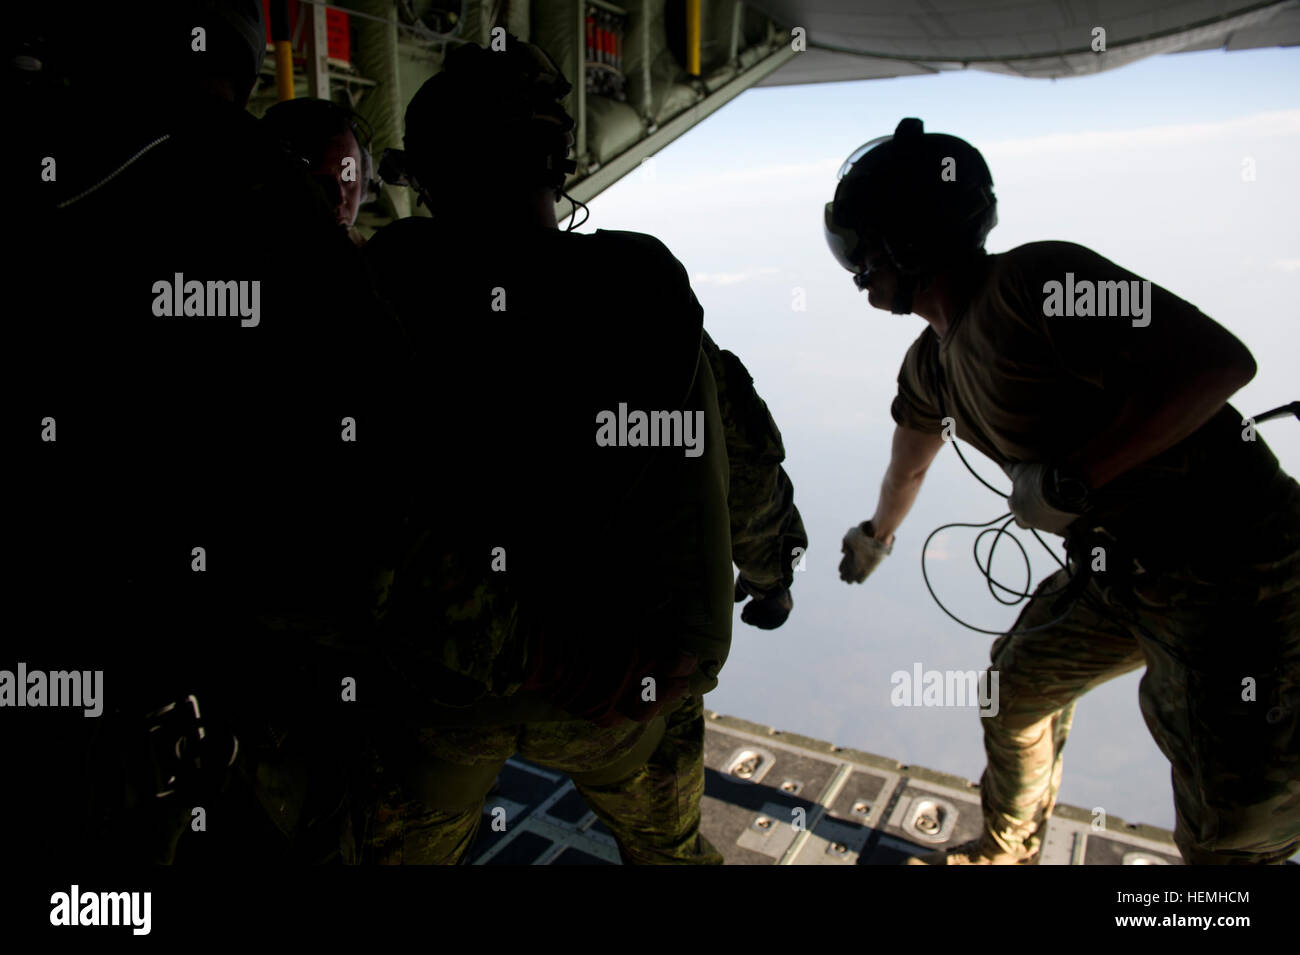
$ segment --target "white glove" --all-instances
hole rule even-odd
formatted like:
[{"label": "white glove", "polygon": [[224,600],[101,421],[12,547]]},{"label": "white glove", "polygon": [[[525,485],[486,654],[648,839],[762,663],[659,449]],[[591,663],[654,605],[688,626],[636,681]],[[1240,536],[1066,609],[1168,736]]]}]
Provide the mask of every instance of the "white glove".
[{"label": "white glove", "polygon": [[1039,462],[1022,462],[1011,465],[1007,470],[1013,481],[1013,491],[1007,500],[1017,525],[1023,528],[1033,528],[1061,535],[1081,515],[1060,510],[1048,503],[1044,491],[1045,480],[1051,469],[1049,465]]},{"label": "white glove", "polygon": [[839,566],[841,579],[847,582],[861,583],[892,550],[892,542],[887,548],[883,543],[872,536],[874,531],[869,520],[850,529],[843,539],[841,552],[845,555]]}]

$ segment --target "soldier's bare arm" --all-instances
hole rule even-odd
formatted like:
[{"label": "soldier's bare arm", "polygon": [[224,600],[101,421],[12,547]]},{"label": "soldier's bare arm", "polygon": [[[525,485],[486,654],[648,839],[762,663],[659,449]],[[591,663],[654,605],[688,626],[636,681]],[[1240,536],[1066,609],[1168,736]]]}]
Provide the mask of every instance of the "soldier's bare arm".
[{"label": "soldier's bare arm", "polygon": [[926,473],[943,444],[942,435],[925,433],[897,425],[892,439],[891,458],[882,485],[875,513],[871,520],[875,538],[888,546],[892,546],[894,533],[912,507]]},{"label": "soldier's bare arm", "polygon": [[841,579],[851,583],[862,583],[891,550],[895,531],[911,508],[927,470],[944,442],[940,434],[930,434],[898,425],[893,436],[890,462],[883,481],[875,514],[871,520],[850,528],[843,541],[842,548],[843,558],[839,567]]}]

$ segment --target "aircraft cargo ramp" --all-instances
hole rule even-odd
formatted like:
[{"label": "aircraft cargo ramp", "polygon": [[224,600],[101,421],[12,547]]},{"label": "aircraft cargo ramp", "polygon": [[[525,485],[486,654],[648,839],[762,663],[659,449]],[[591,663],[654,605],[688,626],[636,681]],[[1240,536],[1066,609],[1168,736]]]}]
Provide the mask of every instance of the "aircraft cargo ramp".
[{"label": "aircraft cargo ramp", "polygon": [[[895,865],[912,856],[977,837],[981,827],[978,785],[959,778],[706,711],[706,790],[702,810],[702,831],[730,864],[833,865]],[[612,836],[587,807],[565,775],[512,758],[485,802],[483,824],[471,854],[475,865],[618,864],[619,856]],[[1052,817],[1040,865],[1182,864],[1169,832],[1149,826],[1127,824],[1111,815],[1095,826],[1092,812],[1059,804]],[[502,819],[498,807],[505,809],[505,831],[495,831],[491,821]]]}]

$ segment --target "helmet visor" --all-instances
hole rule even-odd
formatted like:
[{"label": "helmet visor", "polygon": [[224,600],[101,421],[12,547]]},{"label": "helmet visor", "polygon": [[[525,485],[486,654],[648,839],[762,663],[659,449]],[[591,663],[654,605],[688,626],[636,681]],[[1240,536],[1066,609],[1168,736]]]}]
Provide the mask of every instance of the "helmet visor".
[{"label": "helmet visor", "polygon": [[863,264],[855,260],[855,254],[858,250],[860,239],[856,231],[850,228],[837,224],[834,217],[834,201],[825,204],[824,217],[824,232],[827,244],[835,259],[847,270],[854,273],[862,272]]},{"label": "helmet visor", "polygon": [[863,144],[853,151],[840,167],[837,176],[837,181],[842,180],[856,162],[860,160],[868,151],[881,144],[893,139],[892,134],[876,138]]}]

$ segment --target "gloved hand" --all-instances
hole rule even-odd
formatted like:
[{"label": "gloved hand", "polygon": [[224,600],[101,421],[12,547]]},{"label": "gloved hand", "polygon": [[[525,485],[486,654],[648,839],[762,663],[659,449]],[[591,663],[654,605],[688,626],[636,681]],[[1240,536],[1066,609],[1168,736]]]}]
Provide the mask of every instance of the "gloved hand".
[{"label": "gloved hand", "polygon": [[754,598],[742,609],[741,618],[743,622],[760,629],[771,630],[778,628],[786,621],[793,607],[793,601],[789,589],[785,587],[764,593],[744,579],[743,575],[738,575],[735,586],[735,602],[740,603],[748,597]]},{"label": "gloved hand", "polygon": [[1052,467],[1042,462],[1020,462],[1010,466],[1008,472],[1013,482],[1013,488],[1008,503],[1018,526],[1062,534],[1081,515],[1058,509],[1047,500],[1046,482],[1052,479]]},{"label": "gloved hand", "polygon": [[[605,727],[616,725],[623,719],[639,722],[651,721],[670,703],[688,694],[691,674],[697,669],[699,660],[695,655],[672,648],[646,648],[631,644],[604,643],[594,647],[580,647],[552,639],[539,639],[531,645],[526,677],[521,689],[539,693],[546,700],[578,717]],[[643,699],[646,689],[643,682],[646,677],[654,679],[654,700]]]},{"label": "gloved hand", "polygon": [[840,576],[843,581],[861,583],[873,572],[886,555],[892,552],[892,540],[888,547],[874,537],[874,529],[868,520],[849,529],[842,542],[842,551],[845,555],[839,566]]}]

